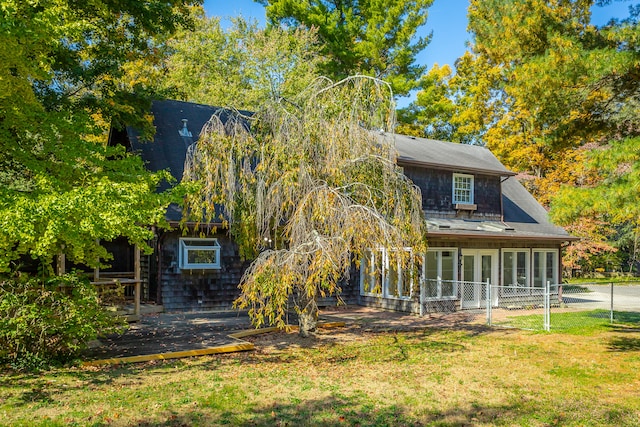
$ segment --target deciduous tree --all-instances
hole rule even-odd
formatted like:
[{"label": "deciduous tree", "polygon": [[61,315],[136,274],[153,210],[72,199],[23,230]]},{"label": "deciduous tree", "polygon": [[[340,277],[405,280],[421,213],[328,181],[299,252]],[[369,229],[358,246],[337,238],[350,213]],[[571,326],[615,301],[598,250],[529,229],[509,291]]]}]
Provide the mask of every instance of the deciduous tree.
[{"label": "deciduous tree", "polygon": [[167,42],[171,54],[166,63],[166,75],[162,82],[165,90],[177,92],[178,97],[187,101],[252,111],[267,100],[288,99],[305,89],[309,81],[319,75],[317,66],[321,58],[318,48],[315,31],[301,28],[288,30],[279,28],[260,29],[256,22],[249,22],[237,17],[229,29],[222,29],[218,18],[208,18],[201,14],[195,19],[195,28],[182,31]]},{"label": "deciduous tree", "polygon": [[[580,212],[574,205],[588,197],[597,205],[616,198],[629,212],[634,210],[628,203],[614,194],[626,185],[627,194],[635,194],[632,183],[627,181],[614,188],[607,167],[600,178],[584,180],[585,168],[582,163],[588,151],[605,147],[612,159],[622,152],[628,153],[626,138],[635,139],[640,134],[638,102],[640,67],[638,17],[640,6],[631,7],[629,18],[621,21],[613,20],[603,27],[596,27],[589,22],[594,1],[500,0],[471,0],[469,10],[469,29],[473,36],[469,51],[457,61],[457,73],[452,75],[436,67],[424,78],[424,88],[407,114],[399,115],[413,127],[421,128],[427,135],[442,136],[461,142],[485,143],[509,168],[534,178],[526,182],[539,201],[548,206],[562,185],[577,187],[576,194],[559,197],[557,204],[569,203],[566,208],[558,208],[557,220],[582,222],[576,215],[570,220],[567,212]],[[611,195],[593,199],[599,190]],[[600,188],[591,194],[583,185]],[[620,217],[613,215],[606,220],[619,221]]]},{"label": "deciduous tree", "polygon": [[156,185],[164,176],[147,174],[139,158],[127,154],[122,147],[107,147],[106,142],[109,123],[119,128],[126,123],[150,126],[150,120],[144,113],[151,87],[124,79],[127,71],[139,61],[158,57],[151,40],[154,36],[170,32],[187,23],[190,15],[189,5],[197,2],[177,0],[165,1],[131,2],[122,0],[81,2],[68,0],[47,0],[43,1],[7,0],[0,8],[0,272],[6,272],[17,267],[22,256],[38,259],[45,272],[55,254],[64,253],[73,261],[97,266],[108,255],[95,241],[123,235],[133,243],[143,244],[150,235],[145,226],[161,219],[163,207],[169,201],[155,193]]},{"label": "deciduous tree", "polygon": [[197,216],[204,211],[211,219],[219,205],[224,207],[223,217],[245,256],[256,257],[242,279],[238,307],[247,308],[256,326],[266,323],[284,324],[288,299],[293,296],[300,321],[300,333],[305,335],[314,330],[317,319],[316,299],[320,296],[339,293],[339,282],[348,277],[350,268],[369,248],[388,248],[405,256],[404,263],[408,265],[408,254],[397,249],[412,246],[418,254],[424,247],[425,226],[419,191],[402,173],[395,163],[395,150],[391,140],[381,138],[380,129],[388,131],[393,128],[393,103],[389,86],[373,78],[353,77],[335,84],[321,78],[294,98],[265,103],[251,119],[252,125],[250,134],[241,121],[224,125],[213,118],[188,158],[186,176],[201,183],[201,193],[190,195],[185,204]]}]

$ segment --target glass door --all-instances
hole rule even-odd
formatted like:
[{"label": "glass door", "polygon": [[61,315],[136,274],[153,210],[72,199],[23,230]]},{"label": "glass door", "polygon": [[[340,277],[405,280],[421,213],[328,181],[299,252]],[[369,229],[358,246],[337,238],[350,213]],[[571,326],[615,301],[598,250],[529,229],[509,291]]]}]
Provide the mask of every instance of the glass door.
[{"label": "glass door", "polygon": [[[497,284],[498,274],[498,250],[478,250],[462,249],[462,274],[463,288],[461,304],[463,308],[486,308],[487,288],[487,283],[493,285]],[[497,304],[497,291],[492,297],[493,306]]]}]

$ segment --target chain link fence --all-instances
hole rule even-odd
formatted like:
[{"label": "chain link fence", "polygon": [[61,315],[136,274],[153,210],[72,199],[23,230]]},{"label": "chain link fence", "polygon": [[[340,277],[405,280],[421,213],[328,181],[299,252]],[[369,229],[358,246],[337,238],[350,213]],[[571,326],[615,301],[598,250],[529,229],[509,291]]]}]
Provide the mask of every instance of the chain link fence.
[{"label": "chain link fence", "polygon": [[[440,281],[427,284],[426,290],[431,290],[422,301],[422,314],[434,312],[448,312],[460,310],[475,311],[489,325],[499,327],[507,327],[538,331],[561,331],[578,333],[585,330],[615,323],[622,323],[640,325],[640,284],[602,284],[594,283],[578,284],[547,284],[543,287],[513,286],[498,286],[479,282]],[[442,290],[453,290],[451,297],[444,297]]]},{"label": "chain link fence", "polygon": [[578,332],[614,323],[640,323],[640,285],[624,284],[583,284],[579,285],[559,284],[549,284],[541,288],[530,287],[494,286],[489,287],[495,296],[492,304],[486,305],[488,324],[496,326],[510,327],[531,330]]}]

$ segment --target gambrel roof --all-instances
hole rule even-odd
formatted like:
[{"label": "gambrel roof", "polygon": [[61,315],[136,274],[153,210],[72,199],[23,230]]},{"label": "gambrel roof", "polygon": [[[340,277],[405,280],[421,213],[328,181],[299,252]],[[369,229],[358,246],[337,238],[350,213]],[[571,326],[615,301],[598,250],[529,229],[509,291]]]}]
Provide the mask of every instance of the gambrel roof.
[{"label": "gambrel roof", "polygon": [[562,228],[551,223],[546,210],[515,177],[515,173],[508,170],[486,147],[440,141],[429,139],[398,135],[385,134],[384,138],[393,138],[398,152],[398,164],[476,174],[501,176],[502,206],[503,221],[469,219],[428,217],[429,236],[452,236],[469,238],[526,239],[565,241],[576,240]]},{"label": "gambrel roof", "polygon": [[[428,168],[436,168],[462,172],[479,173],[488,175],[511,176],[516,175],[504,167],[491,151],[484,147],[471,145],[453,143],[409,136],[395,134],[393,136],[398,154],[398,163]],[[393,135],[386,134],[387,139]]]},{"label": "gambrel roof", "polygon": [[[483,221],[464,219],[427,218],[429,227],[429,235],[458,237],[483,238],[529,239],[567,241],[573,239],[565,230],[550,223],[546,211],[516,179],[514,172],[510,171],[485,147],[461,144],[394,134],[381,134],[380,138],[395,144],[398,154],[398,164],[433,169],[501,177],[503,221]],[[150,170],[155,171],[168,169],[178,181],[182,178],[187,147],[197,140],[204,125],[215,114],[219,115],[223,122],[235,112],[217,107],[179,101],[168,100],[153,102],[152,109],[156,131],[153,142],[142,141],[138,132],[132,128],[127,129],[131,149],[140,154]],[[182,214],[178,207],[172,206],[167,213],[167,220],[178,221]],[[241,111],[241,115],[250,116],[249,112]],[[182,129],[186,118],[186,132]]]},{"label": "gambrel roof", "polygon": [[[152,142],[142,140],[138,131],[134,128],[128,128],[127,133],[132,150],[140,154],[146,164],[148,169],[152,171],[168,170],[178,182],[182,179],[187,149],[192,144],[199,139],[201,130],[213,115],[217,115],[224,124],[230,116],[239,113],[246,116],[252,114],[245,111],[236,112],[223,108],[181,101],[169,100],[153,101],[151,111],[154,117],[153,123],[156,129],[155,135]],[[179,221],[182,216],[181,208],[172,204],[167,211],[167,220],[172,221]],[[159,190],[165,190],[170,185],[165,182]]]}]

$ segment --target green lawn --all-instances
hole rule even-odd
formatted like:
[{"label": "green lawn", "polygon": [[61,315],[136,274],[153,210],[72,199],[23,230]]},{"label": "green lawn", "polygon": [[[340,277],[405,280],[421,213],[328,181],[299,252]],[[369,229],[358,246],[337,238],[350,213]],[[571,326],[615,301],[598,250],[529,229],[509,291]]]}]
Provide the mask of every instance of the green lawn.
[{"label": "green lawn", "polygon": [[287,333],[275,334],[254,338],[258,349],[252,352],[114,367],[61,369],[37,375],[3,374],[0,378],[0,424],[32,426],[184,426],[199,425],[288,426],[311,425],[340,426],[422,426],[503,425],[552,426],[640,425],[640,332],[632,328],[592,328],[588,334],[533,333],[524,331],[471,327],[457,330],[427,329],[410,332],[389,332],[371,333],[352,328],[324,332],[316,339],[305,341]]}]

